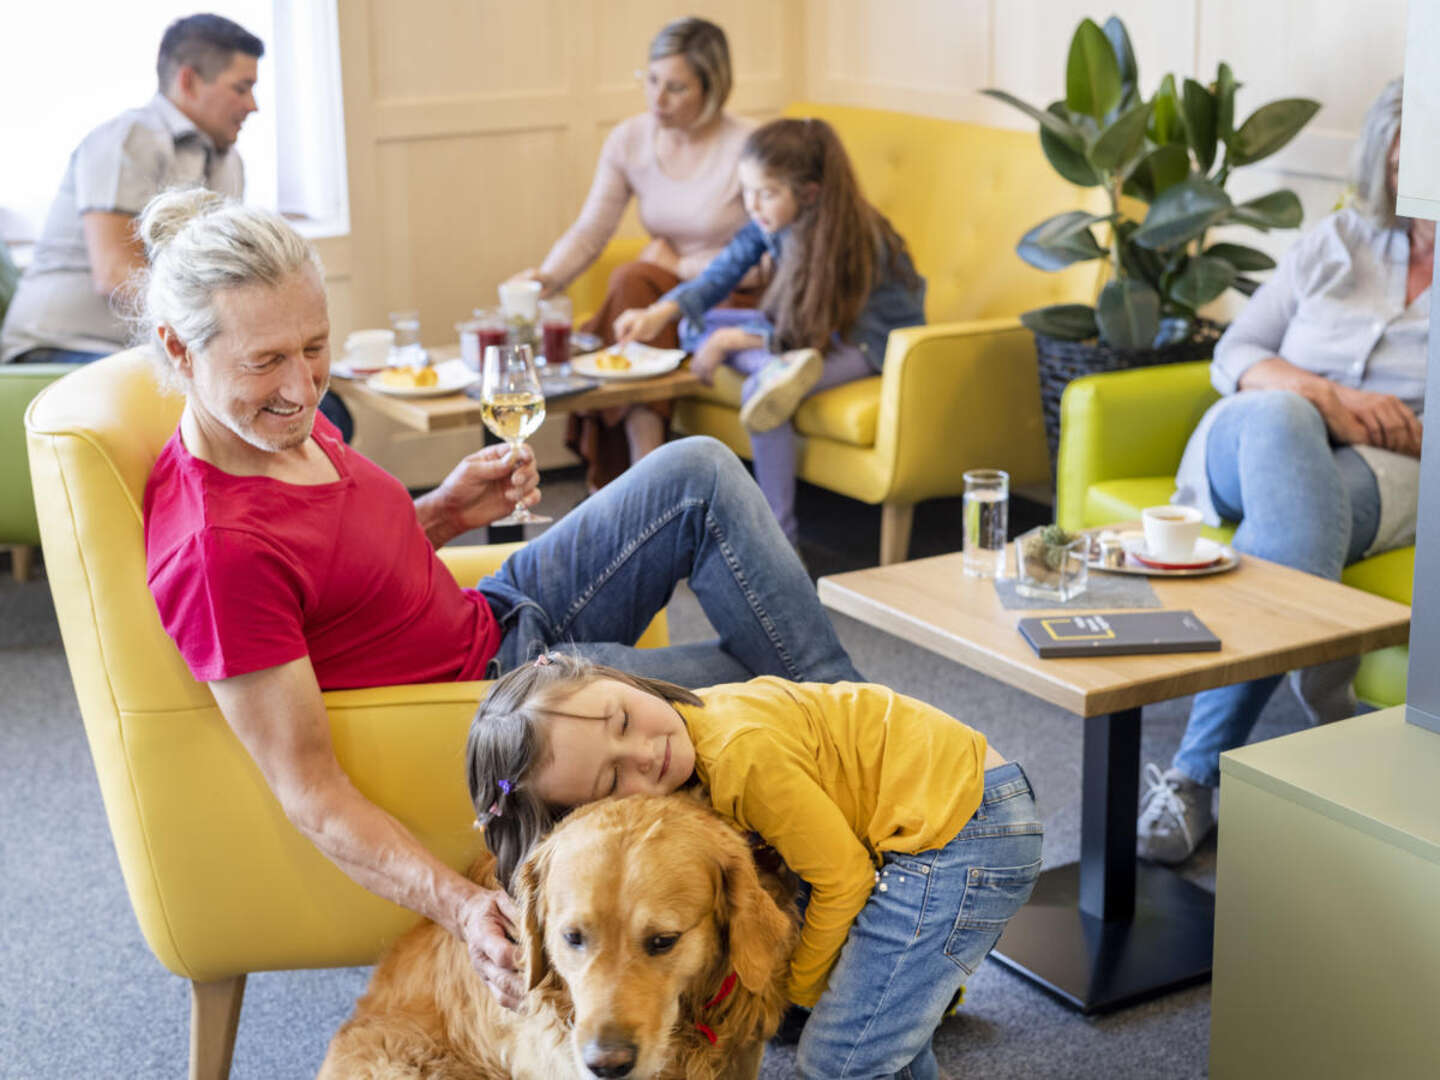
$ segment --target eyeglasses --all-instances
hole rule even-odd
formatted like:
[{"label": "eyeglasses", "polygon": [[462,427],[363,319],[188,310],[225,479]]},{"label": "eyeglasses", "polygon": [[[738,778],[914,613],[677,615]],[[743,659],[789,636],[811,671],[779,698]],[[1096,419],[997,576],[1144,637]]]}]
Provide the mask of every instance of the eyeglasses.
[{"label": "eyeglasses", "polygon": [[648,89],[657,93],[662,93],[674,98],[679,98],[699,89],[698,83],[681,83],[672,81],[663,83],[646,69],[636,69],[633,73],[636,80]]}]

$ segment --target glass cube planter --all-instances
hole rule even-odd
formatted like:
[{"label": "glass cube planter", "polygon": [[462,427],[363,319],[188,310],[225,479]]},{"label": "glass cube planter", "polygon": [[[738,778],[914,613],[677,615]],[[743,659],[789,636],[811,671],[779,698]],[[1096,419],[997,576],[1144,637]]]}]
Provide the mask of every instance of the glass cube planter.
[{"label": "glass cube planter", "polygon": [[1015,588],[1018,594],[1033,599],[1051,600],[1057,603],[1064,603],[1084,592],[1087,586],[1089,537],[1084,535],[1077,536],[1066,545],[1056,546],[1044,543],[1041,536],[1047,527],[1041,525],[1015,538],[1017,576]]}]

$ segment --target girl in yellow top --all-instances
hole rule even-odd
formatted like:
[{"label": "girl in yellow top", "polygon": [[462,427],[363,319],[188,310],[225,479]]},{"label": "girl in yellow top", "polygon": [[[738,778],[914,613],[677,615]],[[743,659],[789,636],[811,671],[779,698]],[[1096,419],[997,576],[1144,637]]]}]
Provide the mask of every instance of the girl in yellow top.
[{"label": "girl in yellow top", "polygon": [[672,684],[629,675],[557,651],[498,680],[472,722],[467,753],[471,796],[505,885],[532,845],[571,807],[613,795],[664,794],[698,782],[717,811],[764,839],[810,888],[802,932],[790,967],[790,1000],[813,1009],[796,1052],[801,1077],[939,1076],[929,1042],[947,1006],[1027,898],[1040,869],[1042,829],[1025,773],[988,747],[984,735],[919,701],[871,683],[799,684],[768,676],[691,692]]}]

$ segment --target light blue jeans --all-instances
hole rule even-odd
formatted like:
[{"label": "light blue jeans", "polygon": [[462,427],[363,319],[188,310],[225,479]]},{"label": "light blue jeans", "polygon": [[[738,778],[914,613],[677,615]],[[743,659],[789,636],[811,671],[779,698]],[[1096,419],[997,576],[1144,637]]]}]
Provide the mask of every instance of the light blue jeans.
[{"label": "light blue jeans", "polygon": [[[1374,539],[1379,521],[1379,492],[1375,477],[1363,458],[1349,446],[1332,447],[1326,426],[1315,406],[1290,391],[1242,391],[1217,415],[1206,444],[1206,462],[1212,500],[1223,518],[1240,522],[1232,544],[1237,550],[1336,581],[1344,567],[1360,558]],[[1219,784],[1219,754],[1245,744],[1263,708],[1282,678],[1276,675],[1197,694],[1173,766],[1190,779],[1212,787]]]},{"label": "light blue jeans", "polygon": [[867,902],[854,923],[821,998],[806,1023],[797,1050],[797,1075],[817,1080],[892,1077],[932,1080],[940,1075],[930,1043],[949,1003],[997,942],[1007,922],[1027,900],[1040,871],[1043,830],[1029,783],[1020,765],[1011,762],[987,771],[981,807],[955,838],[941,848],[914,855],[887,854]]},{"label": "light blue jeans", "polygon": [[[799,531],[795,509],[797,444],[793,423],[788,421],[767,432],[749,432],[755,478],[783,533],[792,546],[798,545]],[[859,348],[837,340],[825,353],[821,378],[806,396],[812,396],[826,389],[876,374]],[[758,312],[730,309],[715,309],[707,314],[702,327],[696,327],[688,321],[682,326],[681,345],[693,352],[718,327],[737,326],[760,333],[768,332],[769,324]],[[741,401],[748,401],[758,387],[758,372],[776,358],[767,348],[738,350],[727,355],[726,363],[747,377],[742,387]]]},{"label": "light blue jeans", "polygon": [[[539,652],[560,646],[621,670],[696,688],[768,674],[799,681],[863,681],[839,641],[807,575],[738,457],[716,440],[700,436],[664,444],[507,559],[497,573],[479,584],[504,632],[500,647],[489,668],[492,677],[533,659]],[[656,649],[637,649],[632,645],[669,600],[678,581],[687,579],[719,639]]]}]

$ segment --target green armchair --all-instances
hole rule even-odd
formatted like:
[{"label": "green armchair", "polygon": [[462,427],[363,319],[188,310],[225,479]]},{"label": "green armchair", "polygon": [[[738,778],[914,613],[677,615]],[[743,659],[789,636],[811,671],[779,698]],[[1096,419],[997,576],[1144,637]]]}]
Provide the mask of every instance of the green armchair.
[{"label": "green armchair", "polygon": [[[1057,522],[1069,530],[1137,519],[1142,508],[1167,502],[1175,490],[1175,476],[1187,439],[1203,414],[1218,396],[1210,384],[1209,364],[1204,362],[1123,371],[1082,377],[1068,384],[1061,402],[1061,432],[1057,472]],[[1343,583],[1408,605],[1411,601],[1414,564],[1414,546],[1388,551],[1346,567]],[[1355,681],[1356,694],[1362,700],[1383,708],[1404,702],[1409,649],[1395,646],[1366,655]],[[1227,540],[1234,534],[1233,525],[1205,529],[1214,539]]]},{"label": "green armchair", "polygon": [[27,453],[23,416],[31,400],[46,386],[75,369],[73,364],[14,364],[0,366],[0,545],[9,546],[13,576],[22,582],[29,577],[34,552],[40,542]]}]

